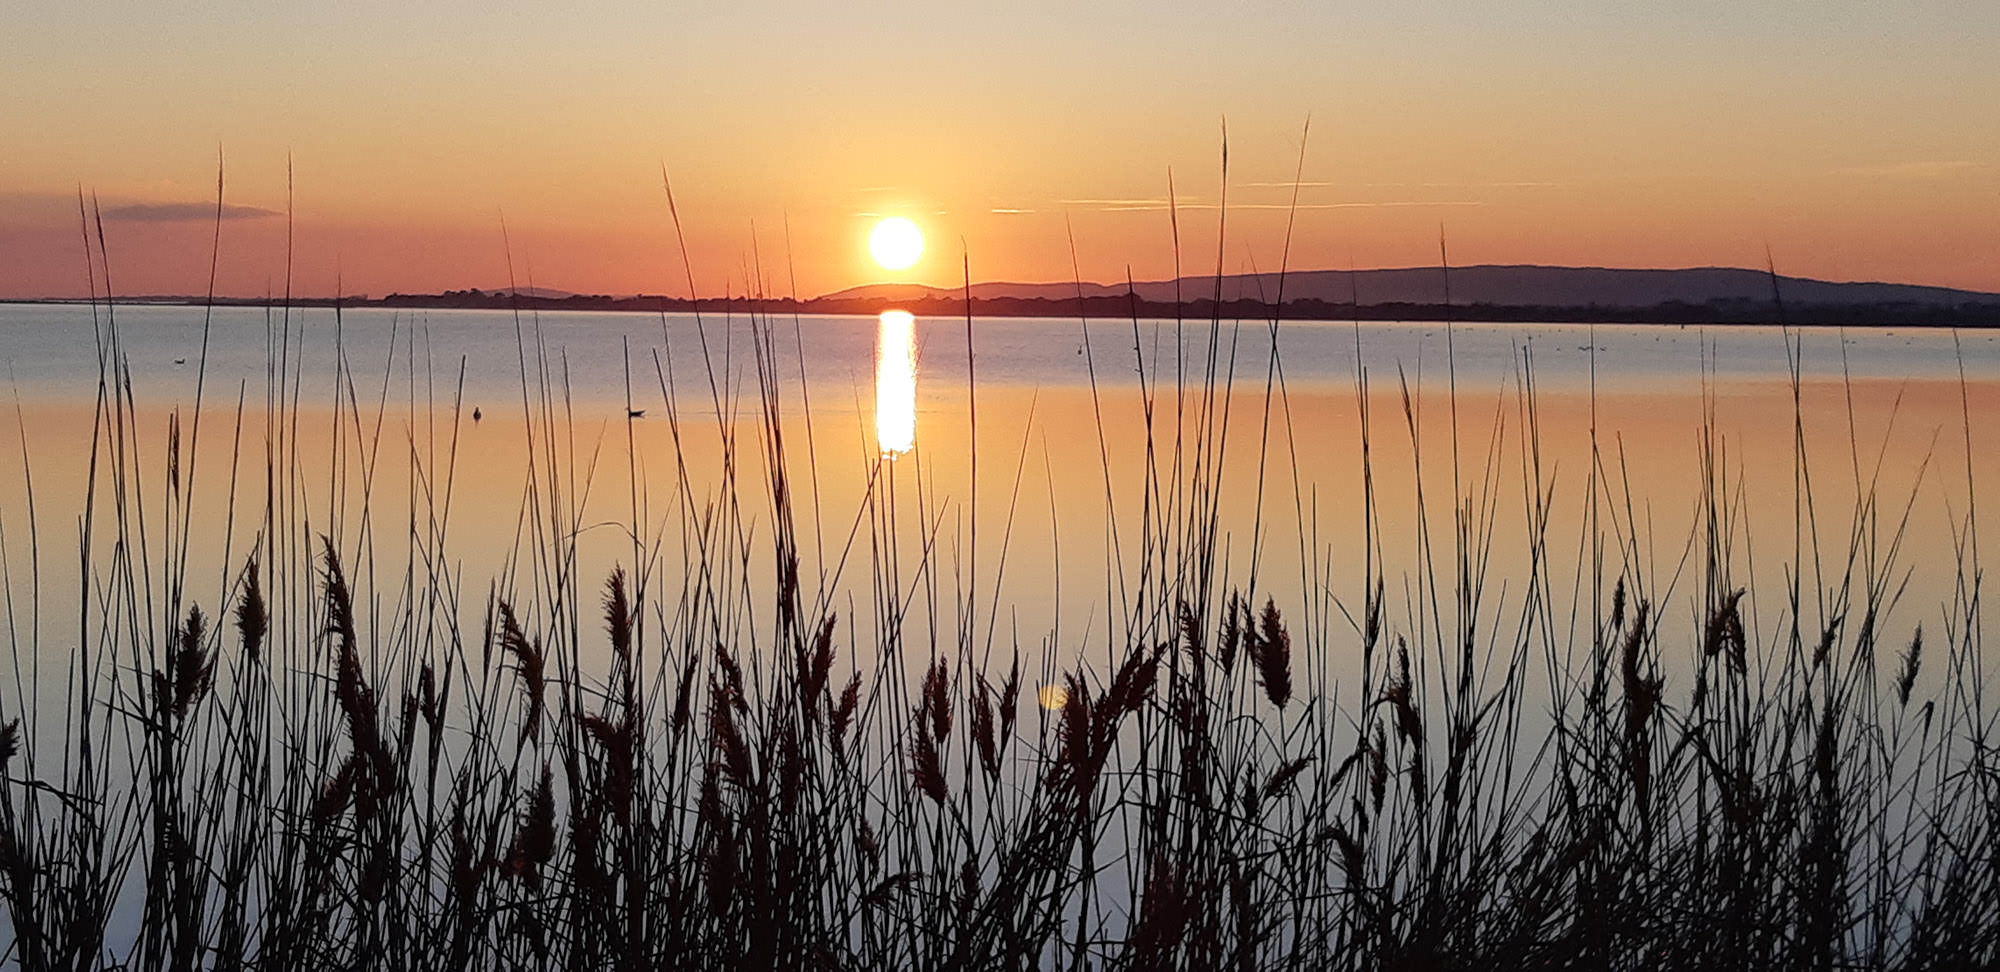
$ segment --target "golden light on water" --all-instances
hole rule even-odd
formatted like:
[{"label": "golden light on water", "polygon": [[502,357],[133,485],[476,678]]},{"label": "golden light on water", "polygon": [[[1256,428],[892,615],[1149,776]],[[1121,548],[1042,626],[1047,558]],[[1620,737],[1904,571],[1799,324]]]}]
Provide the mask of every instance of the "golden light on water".
[{"label": "golden light on water", "polygon": [[913,315],[905,311],[891,310],[879,314],[876,356],[876,426],[879,448],[884,456],[893,457],[910,451],[914,447],[915,424],[916,356]]}]

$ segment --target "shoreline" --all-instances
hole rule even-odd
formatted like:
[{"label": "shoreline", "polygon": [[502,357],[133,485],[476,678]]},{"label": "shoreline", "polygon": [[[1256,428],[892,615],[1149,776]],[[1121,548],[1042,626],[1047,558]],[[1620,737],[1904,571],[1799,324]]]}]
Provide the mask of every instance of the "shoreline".
[{"label": "shoreline", "polygon": [[[1080,298],[973,298],[969,310],[973,317],[1048,319],[1085,317],[1095,319],[1370,322],[1394,321],[1475,323],[1616,324],[1867,327],[2000,327],[2000,304],[1973,303],[1954,307],[1893,304],[1757,306],[1749,302],[1667,303],[1647,307],[1420,303],[1335,304],[1314,299],[1287,301],[1281,306],[1253,299],[1225,300],[1151,301],[1124,296],[1088,296]],[[874,316],[886,310],[906,310],[922,318],[963,317],[969,314],[964,299],[776,299],[572,296],[550,297],[452,293],[435,295],[393,294],[378,298],[202,298],[178,296],[124,297],[104,301],[81,298],[9,298],[0,304],[228,307],[610,312],[615,313],[754,313],[775,315]]]}]

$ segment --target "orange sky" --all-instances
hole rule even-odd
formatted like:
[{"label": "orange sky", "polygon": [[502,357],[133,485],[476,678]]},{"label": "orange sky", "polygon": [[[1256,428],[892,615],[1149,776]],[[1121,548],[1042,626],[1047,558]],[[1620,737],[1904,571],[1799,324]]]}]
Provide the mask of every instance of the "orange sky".
[{"label": "orange sky", "polygon": [[[1552,0],[1441,3],[1416,14],[1347,4],[1021,4],[981,11],[933,4],[752,4],[692,14],[634,2],[559,11],[449,1],[414,11],[375,0],[304,12],[242,2],[64,4],[27,0],[0,49],[0,297],[85,293],[75,208],[80,184],[102,200],[115,289],[126,294],[205,290],[216,146],[224,147],[233,217],[224,224],[219,292],[249,296],[283,289],[283,218],[287,152],[296,164],[296,292],[380,293],[505,285],[504,215],[518,281],[585,293],[686,292],[658,170],[671,168],[701,291],[741,290],[759,259],[775,291],[815,294],[884,279],[956,284],[962,239],[977,279],[1068,280],[1075,259],[1086,279],[1165,278],[1174,267],[1165,200],[1170,168],[1182,203],[1183,268],[1214,268],[1220,118],[1228,117],[1231,153],[1228,270],[1277,266],[1302,122],[1311,116],[1292,267],[1429,265],[1442,223],[1455,261],[1637,266],[1760,265],[1768,242],[1782,272],[1835,279],[1886,279],[2000,291],[2000,74],[1990,67],[2000,5],[1969,0],[1683,3],[1669,11],[1583,10]],[[927,259],[901,275],[874,268],[864,245],[874,214],[911,216],[931,237]]]}]

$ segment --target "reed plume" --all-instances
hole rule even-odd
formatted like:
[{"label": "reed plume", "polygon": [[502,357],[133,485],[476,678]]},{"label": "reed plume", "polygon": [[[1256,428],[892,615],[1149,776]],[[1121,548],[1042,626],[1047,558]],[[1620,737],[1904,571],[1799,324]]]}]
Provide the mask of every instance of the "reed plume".
[{"label": "reed plume", "polygon": [[973,699],[973,734],[979,759],[989,778],[997,781],[1001,773],[999,754],[999,742],[992,697],[995,692],[982,675]]},{"label": "reed plume", "polygon": [[524,707],[520,737],[522,741],[539,743],[541,726],[546,711],[545,694],[545,656],[539,639],[530,639],[523,631],[510,604],[503,600],[498,603],[501,622],[499,645],[503,653],[512,659],[512,668],[516,675]]},{"label": "reed plume", "polygon": [[603,606],[607,632],[613,651],[622,665],[629,667],[632,663],[632,630],[633,612],[626,592],[626,576],[623,567],[615,567],[605,583]]},{"label": "reed plume", "polygon": [[261,589],[257,561],[253,558],[247,562],[242,574],[242,592],[235,611],[235,620],[240,642],[246,657],[253,663],[257,661],[268,629],[268,619]]},{"label": "reed plume", "polygon": [[155,672],[156,690],[170,700],[169,707],[176,718],[185,717],[190,707],[207,694],[213,685],[215,660],[207,655],[202,643],[206,633],[206,620],[198,606],[191,606],[185,621],[178,633],[169,657],[167,673]]},{"label": "reed plume", "polygon": [[1728,592],[1710,612],[1703,638],[1703,652],[1710,657],[1722,653],[1737,672],[1744,671],[1746,643],[1739,605],[1746,590],[1739,588]]},{"label": "reed plume", "polygon": [[950,678],[944,661],[941,657],[930,665],[923,683],[919,717],[920,728],[927,723],[933,740],[937,743],[943,743],[949,735],[952,723],[952,713],[950,697]]},{"label": "reed plume", "polygon": [[1292,697],[1291,643],[1274,600],[1268,599],[1259,621],[1259,633],[1252,643],[1252,652],[1262,686],[1272,704],[1283,709]]},{"label": "reed plume", "polygon": [[1923,643],[1922,627],[1918,625],[1908,646],[1900,657],[1897,675],[1894,682],[1894,688],[1899,706],[1906,707],[1909,703],[1922,661]]},{"label": "reed plume", "polygon": [[1247,616],[1248,608],[1237,593],[1232,592],[1225,603],[1223,614],[1223,624],[1218,643],[1218,667],[1225,677],[1233,672],[1239,642],[1246,629],[1240,618]]},{"label": "reed plume", "polygon": [[924,731],[924,720],[919,718],[917,727],[911,738],[911,777],[916,789],[938,805],[942,805],[950,798],[944,777],[936,740]]},{"label": "reed plume", "polygon": [[521,814],[518,827],[507,852],[508,876],[522,880],[532,889],[540,889],[542,881],[541,868],[552,860],[555,852],[554,798],[551,769],[544,763],[536,784],[530,792],[528,802]]},{"label": "reed plume", "polygon": [[841,693],[839,699],[834,708],[830,724],[830,735],[838,751],[842,749],[847,731],[857,712],[861,685],[861,675],[856,672]]}]

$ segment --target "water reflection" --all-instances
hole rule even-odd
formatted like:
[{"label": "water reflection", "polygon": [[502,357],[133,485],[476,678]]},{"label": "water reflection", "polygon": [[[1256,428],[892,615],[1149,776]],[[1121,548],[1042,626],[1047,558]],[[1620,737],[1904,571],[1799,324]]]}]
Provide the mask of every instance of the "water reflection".
[{"label": "water reflection", "polygon": [[915,423],[916,358],[913,315],[905,311],[891,310],[879,314],[876,354],[876,430],[879,448],[884,456],[893,457],[910,451],[914,447]]}]

